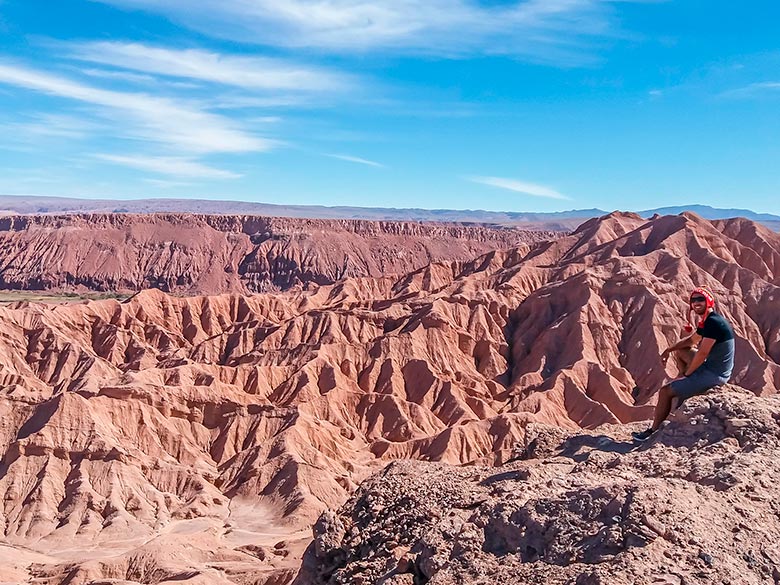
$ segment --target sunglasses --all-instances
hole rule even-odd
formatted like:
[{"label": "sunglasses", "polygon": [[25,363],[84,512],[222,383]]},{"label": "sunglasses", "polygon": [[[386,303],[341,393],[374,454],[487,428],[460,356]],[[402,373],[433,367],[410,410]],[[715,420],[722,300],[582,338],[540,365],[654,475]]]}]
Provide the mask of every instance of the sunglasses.
[{"label": "sunglasses", "polygon": [[702,302],[706,302],[706,298],[702,296],[694,296],[690,298],[690,303]]}]

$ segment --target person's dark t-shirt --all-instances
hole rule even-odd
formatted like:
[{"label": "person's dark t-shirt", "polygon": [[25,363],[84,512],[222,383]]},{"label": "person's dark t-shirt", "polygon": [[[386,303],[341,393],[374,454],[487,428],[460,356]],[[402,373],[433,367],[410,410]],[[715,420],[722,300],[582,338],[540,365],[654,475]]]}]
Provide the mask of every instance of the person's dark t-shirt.
[{"label": "person's dark t-shirt", "polygon": [[715,343],[702,366],[718,376],[727,379],[731,376],[734,360],[734,332],[727,320],[719,314],[712,312],[708,316],[701,327],[697,328],[696,332],[703,338],[715,339]]}]

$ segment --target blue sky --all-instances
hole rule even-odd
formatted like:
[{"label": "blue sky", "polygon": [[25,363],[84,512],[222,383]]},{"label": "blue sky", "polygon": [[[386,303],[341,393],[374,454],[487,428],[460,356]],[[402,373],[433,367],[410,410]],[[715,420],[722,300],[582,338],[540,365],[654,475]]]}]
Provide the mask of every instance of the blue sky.
[{"label": "blue sky", "polygon": [[696,203],[780,213],[780,39],[780,3],[685,0],[481,0],[0,0],[0,193],[103,198],[183,197],[244,200],[270,203],[538,211],[592,208],[633,210]]}]

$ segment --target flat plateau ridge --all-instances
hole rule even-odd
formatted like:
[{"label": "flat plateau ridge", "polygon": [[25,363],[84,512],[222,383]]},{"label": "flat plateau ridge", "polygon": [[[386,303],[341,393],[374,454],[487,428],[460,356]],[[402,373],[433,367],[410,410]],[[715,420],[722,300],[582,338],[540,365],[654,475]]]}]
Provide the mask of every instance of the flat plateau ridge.
[{"label": "flat plateau ridge", "polygon": [[[256,215],[276,217],[316,219],[359,219],[377,221],[410,222],[458,222],[490,224],[530,229],[551,229],[557,231],[570,231],[586,220],[605,215],[610,211],[595,208],[553,212],[523,212],[472,210],[296,205],[283,205],[243,201],[183,199],[165,198],[159,199],[105,200],[38,196],[17,196],[0,194],[0,215],[33,214],[102,214],[115,213],[150,214],[154,213],[181,214]],[[687,204],[677,206],[635,211],[641,216],[648,218],[654,215],[675,215],[688,211],[710,220],[742,217],[758,222],[775,231],[780,230],[780,216],[734,208],[726,209],[697,204]]]},{"label": "flat plateau ridge", "polygon": [[133,292],[148,288],[187,294],[247,293],[284,290],[308,284],[331,284],[344,277],[379,277],[389,274],[404,274],[435,261],[466,261],[490,251],[550,239],[563,232],[477,225],[351,220],[318,220],[234,215],[156,214],[72,214],[68,215],[0,216],[0,290]]},{"label": "flat plateau ridge", "polygon": [[[445,568],[453,550],[431,536],[431,555],[420,548],[425,527],[439,530],[444,524],[420,519],[381,550],[377,522],[396,522],[378,508],[352,526],[360,499],[391,479],[418,474],[410,489],[429,478],[433,487],[458,481],[480,498],[464,501],[451,530],[478,510],[498,539],[482,546],[475,516],[474,562],[506,563],[506,570],[530,571],[528,563],[549,568],[604,562],[635,541],[622,532],[596,552],[558,543],[551,517],[573,505],[569,534],[575,539],[603,521],[601,509],[638,531],[637,509],[664,524],[664,508],[632,508],[631,484],[649,494],[660,485],[642,471],[662,464],[659,479],[679,481],[687,510],[731,501],[744,507],[751,498],[730,491],[730,473],[762,503],[746,513],[746,566],[769,578],[774,551],[756,533],[764,522],[777,521],[776,492],[758,476],[776,477],[776,398],[780,377],[780,235],[747,220],[706,221],[692,214],[644,219],[636,215],[616,213],[589,221],[569,236],[493,251],[471,260],[432,263],[402,276],[350,278],[275,294],[178,297],[148,289],[126,301],[108,300],[69,304],[22,303],[0,308],[0,485],[3,538],[0,547],[0,578],[12,583],[289,583],[296,577],[315,522],[316,538],[297,582],[372,583],[383,577],[399,583],[458,582],[460,567]],[[678,414],[675,424],[701,423],[702,436],[653,457],[653,445],[627,456],[608,452],[612,467],[581,476],[590,511],[578,511],[571,466],[543,462],[558,456],[583,467],[604,457],[596,447],[582,462],[569,457],[571,434],[621,443],[631,428],[620,425],[650,417],[652,392],[667,374],[658,353],[680,335],[686,295],[695,284],[710,287],[738,336],[734,388],[718,404],[692,400],[684,412],[709,408],[702,416]],[[506,497],[503,512],[480,508],[479,499],[501,488],[513,493],[526,473],[517,456],[540,460],[527,474],[535,482],[526,496]],[[667,525],[701,542],[703,563],[718,560],[735,535],[703,541],[676,515]],[[370,480],[340,513],[319,514],[343,505],[362,482],[398,458],[438,463],[400,463]],[[708,435],[719,409],[750,437],[733,430]],[[385,509],[402,506],[410,491],[400,487],[378,497]],[[581,585],[606,582],[600,563],[581,578]],[[695,449],[724,453],[716,473]],[[514,538],[532,526],[542,532],[525,535],[529,548],[518,554]],[[554,502],[547,508],[521,507],[544,496]],[[652,553],[663,542],[642,532]],[[765,443],[766,459],[746,456]],[[561,432],[558,444],[536,438]],[[634,483],[612,486],[622,472]],[[312,555],[318,564],[331,572],[312,572]],[[642,390],[637,403],[630,394],[634,385]],[[491,476],[488,490],[477,487]]]}]

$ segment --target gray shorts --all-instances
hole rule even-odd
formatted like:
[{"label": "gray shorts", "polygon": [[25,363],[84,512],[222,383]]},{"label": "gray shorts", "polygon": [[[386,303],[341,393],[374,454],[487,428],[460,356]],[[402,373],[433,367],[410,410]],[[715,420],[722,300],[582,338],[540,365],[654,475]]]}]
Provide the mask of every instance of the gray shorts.
[{"label": "gray shorts", "polygon": [[700,367],[689,376],[681,378],[671,382],[670,386],[675,395],[684,400],[693,396],[702,394],[714,387],[726,383],[729,379],[717,375],[704,367]]}]

